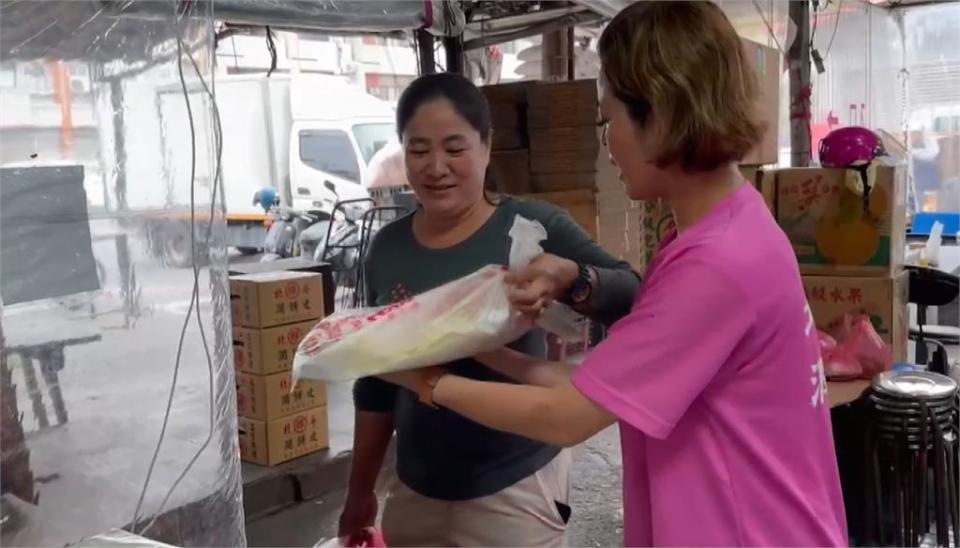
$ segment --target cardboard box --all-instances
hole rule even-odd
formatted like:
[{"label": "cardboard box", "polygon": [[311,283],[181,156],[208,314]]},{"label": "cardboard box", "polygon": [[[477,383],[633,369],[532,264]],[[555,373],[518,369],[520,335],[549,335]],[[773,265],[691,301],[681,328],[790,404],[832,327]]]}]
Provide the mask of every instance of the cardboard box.
[{"label": "cardboard box", "polygon": [[550,152],[530,155],[530,172],[537,174],[547,174],[564,173],[587,172],[593,169],[596,164],[597,150],[574,150],[576,151]]},{"label": "cardboard box", "polygon": [[238,372],[236,376],[238,404],[238,414],[243,417],[266,421],[272,420],[326,404],[326,385],[321,382],[302,380],[294,385],[291,377],[292,373],[288,371],[264,376]]},{"label": "cardboard box", "polygon": [[525,112],[520,106],[511,104],[498,104],[490,106],[491,116],[491,120],[495,134],[499,131],[522,128],[525,117]]},{"label": "cardboard box", "polygon": [[777,200],[776,177],[775,170],[763,170],[756,172],[753,181],[755,186],[762,196],[772,214],[776,217],[777,209]]},{"label": "cardboard box", "polygon": [[555,152],[589,151],[594,160],[599,151],[600,143],[597,137],[597,130],[594,124],[589,126],[533,129],[529,130],[530,151],[532,156]]},{"label": "cardboard box", "polygon": [[642,209],[640,215],[642,246],[640,261],[644,270],[658,250],[661,242],[668,232],[676,228],[672,211],[666,203],[661,201],[648,201],[641,204]]},{"label": "cardboard box", "polygon": [[324,316],[323,289],[322,279],[319,274],[283,271],[236,276],[230,278],[231,311],[234,325],[256,328],[271,327],[320,318]]},{"label": "cardboard box", "polygon": [[490,163],[500,191],[509,194],[519,195],[529,193],[531,189],[529,163],[529,153],[525,148],[520,150],[496,151],[492,152]]},{"label": "cardboard box", "polygon": [[596,241],[597,235],[597,212],[594,194],[593,190],[575,190],[571,191],[528,194],[519,197],[525,199],[535,199],[550,203],[566,210],[575,221]]},{"label": "cardboard box", "polygon": [[[321,275],[323,287],[323,318],[334,313],[336,288],[333,282],[333,267],[327,263],[318,263],[298,257],[294,257],[267,262],[233,262],[229,264],[228,273],[229,277],[267,272],[274,272],[279,270],[314,273]],[[371,189],[371,193],[376,193],[377,189]]]},{"label": "cardboard box", "polygon": [[594,189],[596,182],[596,173],[591,171],[582,173],[576,172],[546,174],[532,173],[530,176],[532,191],[536,193],[588,189]]},{"label": "cardboard box", "polygon": [[894,361],[907,361],[908,327],[908,273],[902,272],[892,277],[803,276],[803,284],[811,310],[818,328],[826,332],[830,332],[830,326],[845,314],[864,314],[869,316],[877,333],[893,348]]},{"label": "cardboard box", "polygon": [[315,324],[315,319],[303,322],[270,328],[258,329],[234,326],[233,335],[234,365],[238,371],[260,375],[267,375],[291,370],[294,355],[301,340]]},{"label": "cardboard box", "polygon": [[506,151],[519,149],[523,149],[527,147],[526,134],[521,128],[516,128],[500,129],[494,126],[491,142],[491,149],[494,151]]},{"label": "cardboard box", "polygon": [[776,198],[776,218],[793,245],[803,275],[890,276],[899,271],[904,264],[906,220],[906,170],[901,167],[878,166],[871,178],[872,189],[869,204],[865,209],[862,197],[848,188],[860,182],[860,174],[854,170],[811,168],[795,168],[775,170]]},{"label": "cardboard box", "polygon": [[515,82],[511,83],[501,84],[480,87],[480,89],[490,105],[509,104],[521,106],[526,104],[527,100],[527,88],[535,84],[531,82]]},{"label": "cardboard box", "polygon": [[527,107],[526,117],[528,130],[557,127],[571,127],[596,126],[598,119],[597,103],[590,104],[584,103],[579,105],[559,104],[548,106]]},{"label": "cardboard box", "polygon": [[761,118],[765,122],[766,127],[762,141],[742,159],[741,163],[754,165],[771,164],[778,164],[779,152],[779,131],[780,81],[781,76],[780,67],[780,54],[778,50],[747,40],[741,40],[745,55],[756,71],[759,86],[760,96],[758,106]]},{"label": "cardboard box", "polygon": [[549,106],[560,104],[579,104],[586,103],[595,109],[598,101],[598,91],[596,78],[559,82],[536,82],[526,88],[528,106],[532,107]]},{"label": "cardboard box", "polygon": [[242,460],[257,464],[271,466],[297,458],[329,447],[329,437],[327,411],[326,407],[318,407],[294,415],[270,421],[262,421],[240,417],[239,422],[239,443]]}]

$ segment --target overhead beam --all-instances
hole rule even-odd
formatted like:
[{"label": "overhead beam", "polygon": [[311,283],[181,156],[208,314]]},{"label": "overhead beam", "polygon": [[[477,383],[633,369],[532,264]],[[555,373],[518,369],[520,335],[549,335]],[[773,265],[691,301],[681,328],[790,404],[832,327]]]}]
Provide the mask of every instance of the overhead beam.
[{"label": "overhead beam", "polygon": [[517,31],[484,36],[465,41],[463,45],[465,51],[491,46],[537,35],[549,33],[570,27],[598,22],[604,18],[601,14],[590,12],[567,15],[552,21],[533,25]]},{"label": "overhead beam", "polygon": [[581,6],[567,6],[567,7],[545,10],[522,14],[475,21],[467,24],[467,31],[479,34],[485,34],[514,31],[527,26],[550,21],[563,16],[591,13],[589,9]]}]

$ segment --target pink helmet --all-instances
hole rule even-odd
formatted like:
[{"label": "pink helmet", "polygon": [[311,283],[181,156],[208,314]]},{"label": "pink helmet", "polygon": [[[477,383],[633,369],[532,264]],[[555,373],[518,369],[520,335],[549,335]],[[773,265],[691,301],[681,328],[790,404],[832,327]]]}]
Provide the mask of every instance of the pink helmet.
[{"label": "pink helmet", "polygon": [[819,148],[819,158],[822,166],[832,168],[844,168],[864,165],[870,163],[873,159],[886,154],[881,140],[876,134],[867,128],[856,126],[850,126],[833,130],[820,141]]}]

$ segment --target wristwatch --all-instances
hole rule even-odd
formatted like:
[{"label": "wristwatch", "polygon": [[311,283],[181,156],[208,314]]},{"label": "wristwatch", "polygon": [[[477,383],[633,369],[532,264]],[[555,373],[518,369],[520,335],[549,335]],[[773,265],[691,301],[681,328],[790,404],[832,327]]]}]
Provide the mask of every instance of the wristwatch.
[{"label": "wristwatch", "polygon": [[579,273],[571,285],[568,295],[571,302],[575,305],[580,305],[586,303],[591,297],[593,289],[593,284],[591,274],[591,269],[586,265],[578,263]]},{"label": "wristwatch", "polygon": [[449,371],[441,367],[433,367],[421,370],[422,380],[418,390],[418,398],[421,403],[435,409],[440,408],[433,402],[433,392],[440,379],[449,374]]}]

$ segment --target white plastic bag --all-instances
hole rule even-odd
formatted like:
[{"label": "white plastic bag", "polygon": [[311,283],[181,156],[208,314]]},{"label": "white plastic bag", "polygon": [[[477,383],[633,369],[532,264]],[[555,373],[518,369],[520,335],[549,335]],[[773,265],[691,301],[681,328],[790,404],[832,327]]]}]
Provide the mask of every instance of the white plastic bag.
[{"label": "white plastic bag", "polygon": [[[309,379],[334,382],[446,363],[500,348],[518,339],[534,325],[511,307],[504,278],[508,271],[505,267],[490,265],[482,268],[472,274],[406,300],[383,307],[339,313],[319,322],[302,341],[294,358],[293,379]],[[511,229],[510,269],[522,269],[543,252],[540,243],[547,235],[541,223],[517,216]],[[579,335],[578,314],[555,302],[545,310],[538,324],[564,337]]]},{"label": "white plastic bag", "polygon": [[924,249],[921,255],[921,262],[935,267],[940,265],[940,251],[942,243],[942,237],[944,229],[944,225],[939,221],[935,221],[931,229],[930,234],[925,244]]}]

